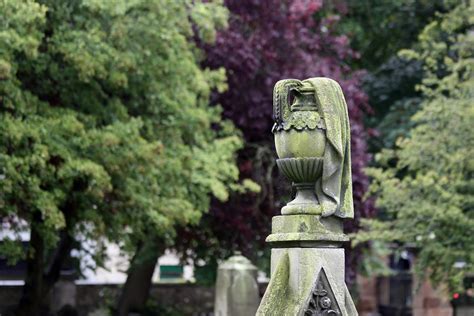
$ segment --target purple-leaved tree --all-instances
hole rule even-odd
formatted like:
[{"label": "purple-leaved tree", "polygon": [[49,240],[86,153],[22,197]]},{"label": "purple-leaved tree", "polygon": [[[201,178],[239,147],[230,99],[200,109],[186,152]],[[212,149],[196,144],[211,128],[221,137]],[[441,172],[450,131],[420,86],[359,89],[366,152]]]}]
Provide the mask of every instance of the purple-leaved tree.
[{"label": "purple-leaved tree", "polygon": [[[224,67],[227,72],[229,89],[224,94],[216,94],[213,101],[223,107],[224,117],[233,121],[243,133],[247,146],[239,153],[239,166],[242,178],[249,177],[261,185],[261,193],[235,195],[226,203],[214,203],[209,213],[203,217],[199,229],[189,228],[182,233],[183,244],[178,247],[195,249],[194,256],[209,262],[214,258],[227,256],[231,250],[239,249],[254,260],[263,248],[265,237],[269,234],[271,217],[278,213],[283,203],[282,197],[289,192],[288,181],[280,176],[275,165],[275,155],[272,131],[272,90],[276,81],[285,78],[331,77],[340,83],[346,96],[351,124],[352,165],[354,197],[356,220],[347,223],[346,232],[357,231],[360,218],[373,216],[374,211],[372,200],[363,200],[369,183],[362,170],[370,160],[366,147],[366,140],[368,133],[363,124],[363,117],[371,110],[361,86],[362,71],[353,71],[349,66],[349,61],[359,56],[350,48],[349,37],[336,33],[336,25],[345,12],[344,5],[337,5],[328,10],[322,0],[226,0],[225,2],[231,13],[229,28],[218,34],[217,41],[213,46],[205,46],[206,54],[205,65],[211,68]],[[359,251],[349,251],[347,256],[348,264],[348,282],[353,281]]]}]

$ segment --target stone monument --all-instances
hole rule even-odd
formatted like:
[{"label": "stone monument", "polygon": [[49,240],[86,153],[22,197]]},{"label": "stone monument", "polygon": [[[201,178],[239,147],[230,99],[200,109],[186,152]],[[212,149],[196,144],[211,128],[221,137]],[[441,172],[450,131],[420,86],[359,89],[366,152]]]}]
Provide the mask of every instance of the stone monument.
[{"label": "stone monument", "polygon": [[257,281],[257,269],[246,257],[242,256],[240,252],[236,252],[236,254],[219,265],[216,284],[216,289],[214,313],[215,316],[253,316],[258,308],[260,299]]},{"label": "stone monument", "polygon": [[296,191],[296,197],[280,210],[283,215],[272,217],[272,234],[265,239],[272,246],[271,259],[271,279],[256,315],[304,315],[333,315],[354,316],[358,315],[344,280],[345,272],[343,243],[350,239],[343,233],[343,220],[353,218],[352,188],[350,150],[350,130],[347,107],[342,90],[336,81],[326,78],[311,78],[303,81],[292,79],[278,81],[274,88],[273,110],[275,123],[273,129],[278,160],[277,165],[286,177],[291,180]]}]

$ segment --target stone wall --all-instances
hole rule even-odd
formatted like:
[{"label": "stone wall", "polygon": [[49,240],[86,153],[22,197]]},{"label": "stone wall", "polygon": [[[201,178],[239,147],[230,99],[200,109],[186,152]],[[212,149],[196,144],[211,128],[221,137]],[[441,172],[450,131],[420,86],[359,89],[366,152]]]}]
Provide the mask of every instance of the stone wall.
[{"label": "stone wall", "polygon": [[447,295],[439,290],[434,289],[428,281],[425,281],[417,291],[413,301],[413,316],[453,316],[453,310],[449,301],[442,298]]},{"label": "stone wall", "polygon": [[[450,302],[444,298],[447,295],[435,289],[431,286],[430,282],[426,281],[417,289],[413,292],[413,284],[407,284],[403,282],[403,278],[384,277],[374,278],[366,278],[359,276],[357,280],[359,289],[357,297],[357,307],[360,316],[388,316],[397,315],[404,316],[408,315],[413,316],[474,316],[474,299],[459,302],[454,311]],[[405,302],[400,301],[401,297],[409,300]],[[411,294],[407,295],[408,290]]]},{"label": "stone wall", "polygon": [[[190,284],[156,284],[152,287],[151,294],[151,298],[160,308],[168,310],[177,310],[184,315],[208,315],[213,311],[214,299],[214,288]],[[75,304],[80,316],[86,316],[99,309],[113,305],[119,295],[121,286],[107,284],[91,285],[77,284],[74,298],[70,298],[66,292],[60,293],[62,289],[57,289],[54,301],[70,302],[75,300]],[[12,309],[19,300],[21,295],[22,286],[0,286],[0,316],[9,316]],[[58,311],[61,306],[53,306]],[[63,297],[58,299],[62,295]]]},{"label": "stone wall", "polygon": [[[209,287],[192,284],[154,284],[151,290],[151,298],[155,305],[164,310],[171,311],[179,311],[179,315],[189,315],[202,316],[209,315],[213,312],[214,302],[214,287]],[[80,316],[87,316],[100,309],[109,306],[113,306],[116,301],[121,289],[121,285],[111,284],[96,284],[92,285],[82,284],[77,284],[75,290],[71,291],[70,282],[62,282],[57,286],[53,292],[52,309],[55,311],[59,310],[64,302],[74,302]],[[9,316],[11,311],[20,298],[22,289],[22,286],[0,286],[0,316]],[[260,284],[260,292],[262,295],[267,284]]]},{"label": "stone wall", "polygon": [[[154,284],[151,291],[152,300],[161,308],[171,310],[178,309],[181,315],[205,316],[212,314],[214,302],[214,288],[191,284]],[[75,301],[80,316],[87,316],[101,308],[112,306],[120,292],[121,285],[101,284],[88,285],[79,283],[73,291],[66,282],[55,289],[53,304],[57,311],[62,303]],[[440,299],[440,295],[426,282],[414,296],[412,316],[450,316],[454,314],[449,302]],[[384,297],[390,295],[389,291],[382,285],[386,284],[380,280],[362,278],[358,278],[359,287],[358,300],[358,309],[361,316],[385,315],[378,312],[379,300],[383,301]],[[20,299],[22,286],[0,286],[0,316],[9,316],[9,311]],[[456,310],[455,316],[469,316],[474,315],[474,306],[465,307],[460,305]],[[260,284],[260,295],[264,293],[266,284]]]},{"label": "stone wall", "polygon": [[369,278],[363,277],[359,275],[357,278],[357,282],[359,290],[356,297],[357,307],[360,316],[371,316],[377,314],[377,303],[376,296],[377,298],[376,278]]},{"label": "stone wall", "polygon": [[15,306],[15,305],[20,299],[22,291],[22,287],[20,286],[0,286],[0,314],[1,316],[8,315],[8,311]]}]

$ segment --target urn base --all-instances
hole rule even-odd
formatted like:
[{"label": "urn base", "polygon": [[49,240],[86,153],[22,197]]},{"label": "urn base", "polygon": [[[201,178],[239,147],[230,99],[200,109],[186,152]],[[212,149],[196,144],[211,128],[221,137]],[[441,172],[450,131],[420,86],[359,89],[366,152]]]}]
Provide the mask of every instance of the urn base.
[{"label": "urn base", "polygon": [[314,192],[315,183],[295,183],[294,185],[297,191],[295,199],[294,199],[281,209],[281,214],[284,215],[308,214],[315,215],[321,215],[323,211],[321,206],[318,201]]},{"label": "urn base", "polygon": [[277,164],[280,170],[284,173],[286,177],[293,181],[293,185],[296,189],[296,197],[285,206],[281,210],[282,215],[293,215],[302,214],[321,215],[323,212],[322,206],[319,202],[315,193],[315,187],[317,179],[322,175],[323,158],[315,157],[305,157],[303,158],[285,158],[277,160]]}]

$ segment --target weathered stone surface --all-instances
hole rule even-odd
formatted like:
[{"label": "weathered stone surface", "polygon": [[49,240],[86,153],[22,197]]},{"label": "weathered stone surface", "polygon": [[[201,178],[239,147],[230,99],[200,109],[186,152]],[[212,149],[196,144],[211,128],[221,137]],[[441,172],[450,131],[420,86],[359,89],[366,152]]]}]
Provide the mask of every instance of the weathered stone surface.
[{"label": "weathered stone surface", "polygon": [[219,265],[216,286],[215,306],[214,313],[217,316],[254,316],[260,302],[257,280],[257,268],[246,258],[238,253]]},{"label": "weathered stone surface", "polygon": [[295,130],[291,130],[275,133],[275,144],[278,157],[282,158],[303,157],[301,158],[310,157],[323,157],[324,155],[326,137],[323,129],[317,129],[315,130],[310,130],[303,133]]},{"label": "weathered stone surface", "polygon": [[[322,172],[314,179],[309,182],[313,185],[313,192],[317,199],[317,203],[320,207],[313,210],[303,207],[291,207],[284,209],[284,214],[311,214],[329,216],[334,215],[341,218],[353,218],[352,187],[350,149],[350,130],[346,104],[342,90],[337,82],[328,78],[311,78],[303,81],[292,79],[282,80],[276,83],[274,90],[274,114],[275,124],[273,130],[275,137],[275,143],[280,160],[295,158],[324,158]],[[298,184],[298,179],[294,179],[291,174],[285,173],[291,180]],[[290,104],[291,99],[295,100]]]},{"label": "weathered stone surface", "polygon": [[339,248],[282,248],[278,249],[272,249],[272,271],[271,280],[256,315],[305,315],[309,307],[314,292],[317,288],[321,273],[325,273],[323,279],[327,280],[326,290],[330,290],[335,301],[333,302],[340,314],[333,314],[336,315],[353,316],[357,315],[355,308],[344,281],[344,263],[344,250]]},{"label": "weathered stone surface", "polygon": [[[272,220],[272,234],[267,237],[266,241],[270,243],[274,246],[278,246],[283,243],[288,246],[312,247],[325,245],[328,246],[332,245],[337,247],[341,243],[349,240],[348,236],[343,234],[342,223],[340,219],[334,217],[324,218],[320,216],[308,215],[287,215],[283,216],[275,216]],[[298,242],[298,244],[289,245],[288,242]]]},{"label": "weathered stone surface", "polygon": [[353,218],[351,169],[350,160],[350,131],[346,103],[340,86],[333,80],[326,78],[312,78],[302,81],[290,79],[280,81],[275,85],[274,94],[275,144],[279,158],[277,162],[279,169],[292,181],[297,193],[295,199],[282,208],[282,216],[275,216],[272,221],[272,234],[265,239],[272,246],[271,263],[271,280],[256,315],[320,316],[331,315],[354,316],[358,315],[344,280],[345,272],[344,249],[340,248],[343,242],[350,240],[343,232],[343,218]]}]

